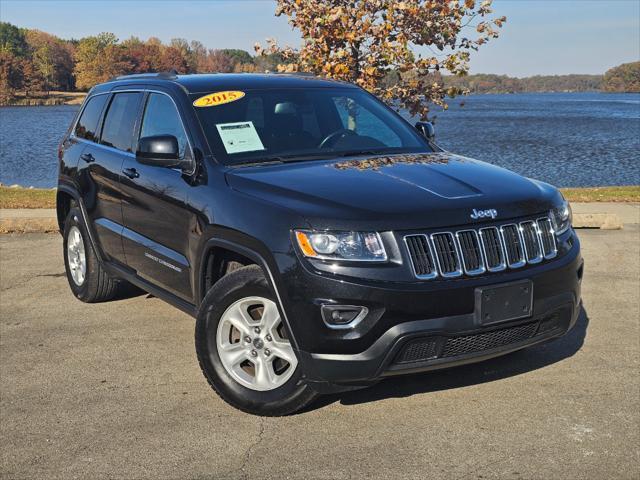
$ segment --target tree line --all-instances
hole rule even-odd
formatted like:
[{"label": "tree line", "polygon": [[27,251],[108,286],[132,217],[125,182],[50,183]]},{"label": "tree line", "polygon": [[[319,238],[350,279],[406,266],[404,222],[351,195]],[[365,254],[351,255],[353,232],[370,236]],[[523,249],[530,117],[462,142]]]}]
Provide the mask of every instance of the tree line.
[{"label": "tree line", "polygon": [[[86,91],[94,85],[119,75],[174,70],[179,73],[228,72],[253,72],[276,71],[283,62],[291,62],[294,54],[273,50],[256,55],[240,49],[209,49],[200,42],[176,38],[165,44],[157,38],[141,39],[133,37],[120,42],[113,33],[104,33],[79,39],[65,40],[38,30],[20,28],[5,22],[0,22],[0,105],[11,103],[17,95],[28,97],[41,95],[53,91]],[[466,75],[442,75],[439,71],[427,72],[426,80],[416,81],[416,72],[386,68],[377,82],[383,91],[392,91],[404,82],[409,85],[439,85],[443,93],[452,90],[474,93],[496,93],[588,91],[640,92],[640,61],[610,69],[605,75],[566,75],[517,78],[501,75],[484,74]]]},{"label": "tree line", "polygon": [[155,38],[144,40],[134,37],[120,42],[113,33],[104,33],[79,39],[65,40],[38,30],[19,28],[7,22],[0,22],[0,104],[8,104],[16,95],[33,96],[52,91],[86,91],[94,85],[119,75],[176,70],[177,73],[228,72],[262,72],[275,69],[280,61],[279,55],[253,56],[246,51],[238,49],[208,49],[200,42],[176,38],[166,44]]}]

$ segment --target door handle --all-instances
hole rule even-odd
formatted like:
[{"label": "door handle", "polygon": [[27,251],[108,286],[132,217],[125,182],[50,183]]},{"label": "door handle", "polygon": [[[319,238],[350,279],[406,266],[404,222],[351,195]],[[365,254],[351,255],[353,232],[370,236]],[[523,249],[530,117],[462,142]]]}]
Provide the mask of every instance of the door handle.
[{"label": "door handle", "polygon": [[95,161],[95,157],[90,153],[84,153],[86,154],[82,154],[80,158],[87,163],[91,163]]},{"label": "door handle", "polygon": [[138,178],[140,176],[136,169],[134,168],[127,168],[123,170],[123,174],[129,178],[132,179]]}]

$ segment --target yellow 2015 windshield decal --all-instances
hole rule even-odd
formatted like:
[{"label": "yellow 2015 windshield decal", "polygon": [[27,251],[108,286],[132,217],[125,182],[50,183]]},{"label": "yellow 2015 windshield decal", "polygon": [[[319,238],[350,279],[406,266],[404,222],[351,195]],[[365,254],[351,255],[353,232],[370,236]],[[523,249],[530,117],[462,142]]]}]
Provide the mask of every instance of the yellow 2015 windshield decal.
[{"label": "yellow 2015 windshield decal", "polygon": [[228,103],[239,100],[245,96],[245,92],[241,91],[222,91],[220,92],[215,92],[201,97],[195,100],[192,104],[196,107],[207,107],[216,106]]}]

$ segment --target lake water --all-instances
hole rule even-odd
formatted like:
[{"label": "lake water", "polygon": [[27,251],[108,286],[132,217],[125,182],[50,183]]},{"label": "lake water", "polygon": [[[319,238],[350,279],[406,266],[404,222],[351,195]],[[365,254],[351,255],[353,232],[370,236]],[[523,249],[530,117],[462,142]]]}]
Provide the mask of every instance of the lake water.
[{"label": "lake water", "polygon": [[[527,176],[560,186],[640,185],[640,94],[619,94],[575,93],[562,94],[476,95],[452,100],[447,112],[435,107],[437,142],[446,150],[500,165]],[[77,106],[52,107],[0,107],[0,183],[40,187],[52,187],[56,185],[57,166],[56,151],[58,143],[77,110]]]}]

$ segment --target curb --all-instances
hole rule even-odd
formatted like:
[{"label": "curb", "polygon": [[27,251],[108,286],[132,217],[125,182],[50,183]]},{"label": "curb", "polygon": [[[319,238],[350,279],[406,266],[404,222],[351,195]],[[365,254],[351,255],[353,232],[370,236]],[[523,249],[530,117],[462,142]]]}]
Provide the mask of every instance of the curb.
[{"label": "curb", "polygon": [[59,229],[56,219],[52,218],[2,218],[0,221],[0,234],[17,233],[57,233]]},{"label": "curb", "polygon": [[[37,216],[24,217],[16,216],[8,216],[1,215],[2,211],[0,209],[0,234],[17,233],[57,233],[59,229],[55,216]],[[573,227],[579,229],[590,229],[619,230],[623,228],[623,224],[620,218],[617,214],[603,213],[575,213],[573,217]]]},{"label": "curb", "polygon": [[619,216],[615,214],[603,213],[577,213],[573,215],[573,227],[579,229],[583,228],[588,229],[619,230],[623,228],[622,222]]}]

